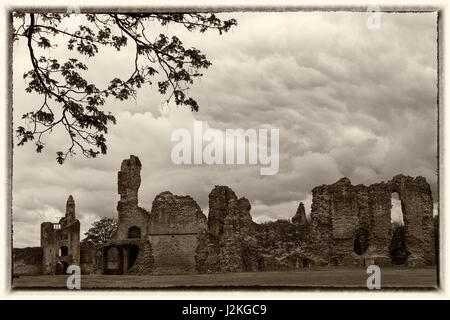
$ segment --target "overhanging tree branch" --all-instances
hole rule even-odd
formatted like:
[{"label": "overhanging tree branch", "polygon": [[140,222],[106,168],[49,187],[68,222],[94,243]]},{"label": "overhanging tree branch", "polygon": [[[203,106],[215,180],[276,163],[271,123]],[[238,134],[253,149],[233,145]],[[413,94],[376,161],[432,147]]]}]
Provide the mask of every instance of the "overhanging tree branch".
[{"label": "overhanging tree branch", "polygon": [[[173,100],[178,105],[188,106],[192,111],[198,111],[198,103],[186,94],[194,79],[202,76],[200,70],[208,68],[212,63],[196,48],[186,48],[176,36],[169,38],[163,34],[158,35],[151,42],[146,26],[150,23],[159,23],[160,25],[177,24],[191,31],[205,32],[210,29],[226,32],[237,23],[234,19],[222,21],[213,14],[190,13],[186,14],[179,13],[167,14],[162,13],[122,14],[85,14],[87,23],[80,25],[78,31],[70,32],[59,26],[69,14],[47,13],[34,14],[14,13],[14,42],[22,37],[26,38],[32,69],[24,74],[27,84],[26,91],[36,93],[43,96],[43,101],[35,110],[25,113],[22,118],[33,128],[31,130],[19,125],[16,131],[19,146],[31,141],[35,141],[37,152],[41,152],[45,145],[43,141],[44,136],[52,133],[57,126],[63,128],[70,139],[70,146],[66,151],[57,151],[57,160],[61,165],[69,155],[74,155],[78,149],[87,157],[91,158],[107,152],[106,137],[110,124],[116,124],[116,119],[112,114],[102,109],[108,98],[112,97],[121,101],[136,97],[137,90],[144,85],[152,85],[156,76],[159,94],[167,95],[166,102]],[[36,56],[37,48],[50,49],[56,46],[47,36],[59,37],[67,40],[67,51],[75,51],[82,56],[95,57],[102,47],[114,47],[117,51],[128,45],[128,40],[132,41],[136,47],[133,62],[133,69],[128,79],[113,78],[105,89],[99,89],[95,83],[88,83],[83,74],[89,69],[84,63],[73,57],[64,62],[48,56]]]}]

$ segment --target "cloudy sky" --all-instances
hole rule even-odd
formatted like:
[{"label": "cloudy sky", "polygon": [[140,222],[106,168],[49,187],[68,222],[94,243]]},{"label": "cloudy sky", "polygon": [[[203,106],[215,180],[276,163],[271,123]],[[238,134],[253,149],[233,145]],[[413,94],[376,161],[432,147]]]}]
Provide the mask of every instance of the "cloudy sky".
[{"label": "cloudy sky", "polygon": [[[436,154],[437,119],[436,98],[437,65],[436,56],[436,14],[381,14],[381,29],[369,30],[366,25],[368,13],[334,12],[311,12],[271,13],[222,13],[221,18],[235,18],[239,23],[233,30],[220,36],[216,32],[192,33],[171,27],[165,28],[164,32],[177,35],[186,46],[193,46],[204,52],[213,64],[191,88],[191,94],[201,106],[198,114],[171,105],[161,106],[164,97],[151,87],[141,89],[136,100],[123,102],[108,100],[105,109],[113,112],[118,120],[108,135],[109,153],[96,159],[87,159],[80,155],[68,159],[62,167],[55,162],[55,153],[67,144],[66,137],[56,133],[47,138],[47,145],[42,154],[37,154],[33,145],[14,148],[13,188],[13,213],[14,247],[39,246],[40,222],[57,221],[64,213],[65,203],[69,194],[73,195],[83,232],[87,230],[92,222],[102,216],[116,216],[117,190],[117,174],[122,160],[133,154],[139,156],[143,166],[139,201],[141,206],[149,209],[157,193],[167,190],[180,195],[191,194],[207,215],[209,191],[216,185],[228,185],[240,196],[248,197],[252,205],[251,214],[256,222],[292,217],[300,201],[304,201],[308,214],[311,206],[311,190],[314,186],[333,183],[345,175],[355,184],[368,184],[388,180],[398,173],[424,176],[431,185],[435,202],[437,197]],[[173,129],[191,128],[195,120],[203,121],[203,126],[221,130],[237,128],[278,128],[280,133],[280,167],[277,175],[261,176],[259,166],[237,165],[174,165],[169,156],[175,143],[170,140]],[[98,58],[84,59],[90,68],[86,76],[102,85],[115,77],[129,75],[133,67],[133,47],[118,52],[105,49]],[[41,101],[41,97],[24,93],[25,83],[22,74],[31,68],[25,42],[21,40],[13,45],[14,95],[14,126],[25,125],[20,117]],[[55,53],[47,50],[46,54],[65,56],[61,48]]]}]

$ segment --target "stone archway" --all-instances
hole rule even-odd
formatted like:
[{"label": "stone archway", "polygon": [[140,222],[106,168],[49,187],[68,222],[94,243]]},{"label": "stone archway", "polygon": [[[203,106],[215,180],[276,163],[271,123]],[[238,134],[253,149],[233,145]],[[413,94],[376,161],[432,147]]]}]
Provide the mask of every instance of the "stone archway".
[{"label": "stone archway", "polygon": [[103,273],[106,274],[123,274],[123,252],[122,248],[118,246],[112,245],[113,246],[109,246],[104,249],[103,260]]}]

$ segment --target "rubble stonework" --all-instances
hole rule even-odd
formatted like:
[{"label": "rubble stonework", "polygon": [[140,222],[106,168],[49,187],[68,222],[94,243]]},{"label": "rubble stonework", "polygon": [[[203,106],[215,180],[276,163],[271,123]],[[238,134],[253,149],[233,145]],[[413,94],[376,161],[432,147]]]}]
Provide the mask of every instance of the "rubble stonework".
[{"label": "rubble stonework", "polygon": [[174,195],[170,192],[166,191],[157,195],[153,202],[148,225],[148,238],[151,244],[153,251],[154,264],[153,269],[153,274],[196,273],[196,263],[195,256],[198,243],[198,239],[199,233],[203,232],[206,228],[207,219],[198,205],[190,196],[178,196]]},{"label": "rubble stonework", "polygon": [[80,222],[75,216],[75,203],[73,198],[70,194],[66,204],[66,211],[65,216],[60,219],[58,223],[44,222],[41,225],[41,247],[43,251],[42,260],[42,270],[43,274],[64,274],[69,265],[80,265]]},{"label": "rubble stonework", "polygon": [[196,262],[201,271],[212,272],[230,272],[253,271],[257,271],[257,259],[252,237],[255,229],[255,224],[252,220],[250,213],[251,207],[249,201],[245,198],[237,198],[236,194],[229,188],[225,186],[216,186],[209,195],[208,237],[203,237],[199,243],[201,247],[196,250],[201,253],[196,256],[203,263]]},{"label": "rubble stonework", "polygon": [[[196,201],[189,196],[177,196],[166,190],[155,197],[150,212],[138,206],[138,193],[141,181],[140,172],[142,166],[137,156],[132,156],[122,162],[118,177],[118,231],[100,250],[80,246],[80,225],[75,216],[75,204],[71,195],[67,201],[66,214],[57,224],[45,222],[41,226],[41,248],[24,248],[33,253],[33,259],[25,259],[23,251],[14,251],[14,266],[18,273],[29,274],[36,273],[53,274],[70,264],[81,265],[82,273],[125,274],[164,274],[284,270],[314,266],[341,266],[388,265],[401,262],[411,267],[436,264],[437,232],[437,219],[433,219],[433,204],[430,186],[423,177],[396,176],[390,181],[369,185],[352,185],[349,179],[343,178],[333,184],[317,186],[313,189],[310,219],[306,216],[304,204],[300,203],[292,221],[280,220],[258,224],[252,221],[250,201],[244,197],[238,198],[232,189],[226,186],[215,186],[209,195],[209,214],[207,219]],[[394,230],[391,221],[391,197],[394,192],[398,193],[402,208],[404,225]]]},{"label": "rubble stonework", "polygon": [[386,265],[391,265],[390,247],[393,236],[391,218],[391,197],[393,192],[397,192],[401,201],[405,228],[406,249],[408,253],[407,265],[413,266],[434,264],[435,258],[433,239],[433,205],[430,185],[421,177],[414,178],[401,175],[397,175],[392,180],[368,186],[359,185],[353,186],[348,179],[344,178],[331,185],[323,185],[313,189],[313,201],[311,209],[311,244],[315,259],[319,264],[332,265],[365,265],[369,264]]}]

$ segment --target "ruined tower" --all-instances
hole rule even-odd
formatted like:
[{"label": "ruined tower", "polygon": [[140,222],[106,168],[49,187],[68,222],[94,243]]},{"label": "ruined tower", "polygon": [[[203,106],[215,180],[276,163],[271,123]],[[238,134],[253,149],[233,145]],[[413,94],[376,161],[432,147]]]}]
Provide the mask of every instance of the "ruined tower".
[{"label": "ruined tower", "polygon": [[75,203],[73,198],[72,195],[70,195],[67,201],[66,206],[66,211],[65,218],[69,220],[74,220],[75,218]]},{"label": "ruined tower", "polygon": [[120,198],[117,204],[118,220],[118,229],[110,241],[103,246],[102,251],[102,264],[101,269],[103,274],[123,274],[150,273],[152,266],[151,248],[147,239],[147,227],[149,216],[148,212],[144,209],[138,206],[138,192],[141,182],[140,172],[142,167],[141,163],[138,157],[130,154],[130,158],[122,161],[120,169],[118,173],[118,192]]},{"label": "ruined tower", "polygon": [[[117,206],[119,225],[118,231],[115,238],[120,239],[137,238],[142,239],[146,239],[146,228],[148,221],[148,213],[138,206],[138,192],[141,182],[140,172],[142,167],[141,163],[138,157],[131,155],[130,158],[122,161],[121,167],[118,173],[118,192],[120,196]],[[135,233],[133,235],[129,235],[130,230]]]},{"label": "ruined tower", "polygon": [[66,204],[66,211],[65,216],[60,219],[58,223],[44,222],[41,225],[41,245],[43,252],[43,274],[64,274],[68,266],[73,265],[80,266],[80,222],[76,219],[75,212],[75,203],[73,198],[70,194]]}]

